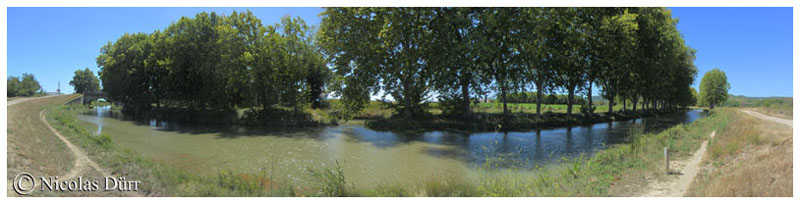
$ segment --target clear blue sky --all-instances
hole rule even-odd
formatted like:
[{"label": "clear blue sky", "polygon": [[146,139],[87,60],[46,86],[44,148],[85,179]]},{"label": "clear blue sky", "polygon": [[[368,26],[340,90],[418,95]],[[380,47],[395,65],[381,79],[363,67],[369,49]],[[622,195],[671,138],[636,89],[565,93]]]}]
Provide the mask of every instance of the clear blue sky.
[{"label": "clear blue sky", "polygon": [[[24,73],[33,73],[47,91],[55,91],[58,81],[61,81],[62,92],[71,93],[73,89],[68,83],[75,70],[87,67],[96,72],[95,58],[99,53],[99,48],[109,41],[114,41],[124,33],[147,32],[163,29],[182,16],[192,16],[201,11],[212,11],[228,14],[235,10],[246,10],[246,8],[8,8],[8,76],[18,76]],[[698,87],[702,74],[711,69],[717,67],[725,71],[732,87],[729,93],[750,96],[792,96],[793,51],[792,46],[792,8],[672,8],[673,16],[680,19],[678,27],[689,45],[698,50],[696,64],[698,68],[698,76],[694,86]],[[321,8],[248,8],[266,24],[275,24],[283,15],[300,16],[310,25],[318,25]]]},{"label": "clear blue sky", "polygon": [[694,64],[699,68],[694,88],[698,88],[704,73],[714,68],[719,68],[725,72],[731,85],[729,93],[733,94],[751,96],[793,96],[793,21],[792,8],[671,8],[673,17],[679,18],[678,28],[689,46],[697,49],[697,58]]},{"label": "clear blue sky", "polygon": [[60,80],[62,93],[74,93],[73,87],[68,84],[77,69],[89,68],[97,74],[98,68],[95,60],[99,53],[99,48],[110,41],[114,41],[125,33],[132,33],[141,32],[150,33],[156,30],[163,30],[171,23],[177,21],[182,16],[194,17],[195,14],[203,11],[229,14],[233,11],[244,11],[249,9],[267,25],[279,23],[281,17],[286,15],[302,17],[308,25],[318,25],[320,21],[318,14],[322,12],[323,8],[8,8],[7,16],[8,26],[8,66],[7,75],[12,76],[20,76],[24,73],[33,73],[44,89],[48,91],[56,91]]}]

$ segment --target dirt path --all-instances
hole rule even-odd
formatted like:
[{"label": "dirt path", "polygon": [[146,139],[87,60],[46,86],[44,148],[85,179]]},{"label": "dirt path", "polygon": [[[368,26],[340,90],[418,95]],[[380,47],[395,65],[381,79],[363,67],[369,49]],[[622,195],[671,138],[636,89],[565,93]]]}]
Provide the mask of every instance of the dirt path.
[{"label": "dirt path", "polygon": [[[38,113],[40,120],[46,125],[49,130],[63,142],[64,142],[71,151],[75,156],[74,166],[71,171],[64,175],[58,176],[60,180],[70,180],[77,177],[89,167],[90,167],[106,176],[112,175],[98,165],[88,157],[86,153],[76,146],[69,141],[48,123],[44,114],[44,110]],[[59,95],[51,95],[49,96],[17,99],[12,101],[9,101],[7,107],[8,107],[31,100],[42,99],[57,96]]]},{"label": "dirt path", "polygon": [[747,110],[739,109],[739,110],[752,116],[761,119],[771,121],[777,123],[783,124],[792,127],[792,121],[791,119],[787,119],[776,117],[765,115],[761,113],[749,110]]},{"label": "dirt path", "polygon": [[[666,180],[661,180],[653,181],[648,187],[649,191],[644,192],[641,196],[654,197],[680,197],[685,195],[688,189],[698,172],[698,167],[707,149],[708,139],[702,143],[700,148],[687,160],[671,161],[670,164],[671,169],[681,169],[677,172],[673,170]],[[716,132],[715,131],[710,134],[710,138],[714,137]]]},{"label": "dirt path", "polygon": [[7,101],[7,107],[13,106],[13,105],[21,103],[29,100],[40,99],[48,98],[52,97],[61,96],[63,95],[50,95],[46,96],[38,97],[33,97],[16,99],[11,101]]},{"label": "dirt path", "polygon": [[77,177],[80,173],[85,171],[86,168],[92,168],[98,172],[102,173],[102,176],[107,177],[112,175],[108,171],[102,168],[89,158],[85,152],[70,142],[47,122],[43,111],[39,112],[39,116],[42,121],[52,133],[56,135],[59,139],[65,143],[75,156],[74,166],[71,171],[66,174],[58,177],[62,180],[71,180]]},{"label": "dirt path", "polygon": [[[87,154],[81,149],[73,144],[48,123],[45,116],[45,110],[39,111],[39,118],[53,134],[66,144],[70,151],[74,154],[75,158],[73,166],[70,171],[63,175],[59,175],[58,179],[63,181],[66,180],[73,180],[80,176],[85,176],[96,172],[100,173],[104,177],[109,177],[113,176],[109,171],[101,167],[95,162],[89,158]],[[31,100],[42,99],[57,96],[56,94],[52,96],[48,96],[32,98],[26,98],[9,101],[7,107],[27,101]],[[140,196],[140,194],[133,192],[126,192],[122,195],[133,196]]]}]

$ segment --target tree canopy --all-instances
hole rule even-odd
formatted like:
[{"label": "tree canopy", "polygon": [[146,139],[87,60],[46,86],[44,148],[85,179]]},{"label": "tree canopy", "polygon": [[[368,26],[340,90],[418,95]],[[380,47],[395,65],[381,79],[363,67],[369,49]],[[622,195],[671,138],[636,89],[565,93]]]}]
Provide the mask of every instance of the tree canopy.
[{"label": "tree canopy", "polygon": [[115,100],[125,104],[128,111],[145,111],[154,106],[186,107],[200,109],[256,108],[265,110],[277,107],[320,107],[324,95],[331,93],[342,102],[341,116],[346,117],[356,114],[373,98],[391,98],[395,102],[387,102],[397,115],[406,118],[425,117],[428,102],[439,100],[445,113],[470,118],[473,99],[492,93],[504,104],[503,116],[511,114],[505,103],[519,100],[519,93],[535,93],[538,115],[547,95],[566,94],[567,113],[572,114],[574,104],[586,104],[581,112],[592,115],[591,98],[595,85],[602,96],[611,102],[620,101],[626,110],[628,100],[634,109],[665,110],[691,105],[693,96],[690,87],[696,75],[695,50],[686,45],[669,10],[665,8],[433,8],[325,8],[319,30],[305,24],[302,19],[285,17],[276,25],[265,25],[250,12],[234,12],[228,16],[202,12],[192,18],[183,17],[165,29],[147,33],[126,34],[102,47],[97,60],[104,89]]},{"label": "tree canopy", "polygon": [[86,68],[82,70],[76,70],[72,80],[68,83],[74,87],[75,93],[83,93],[89,91],[100,91],[99,80],[90,69]]},{"label": "tree canopy", "polygon": [[700,86],[700,97],[699,101],[700,105],[709,107],[712,109],[716,106],[722,104],[727,100],[728,96],[728,90],[730,89],[730,85],[727,81],[727,78],[724,72],[717,68],[715,68],[705,73],[701,81]]},{"label": "tree canopy", "polygon": [[205,12],[199,13],[193,18],[183,17],[163,30],[157,30],[152,33],[140,33],[126,34],[102,47],[97,60],[104,89],[113,100],[123,103],[127,112],[145,112],[154,106],[185,107],[197,109],[207,109],[228,110],[236,108],[250,108],[269,109],[280,106],[298,109],[307,104],[318,107],[323,96],[329,75],[323,58],[314,44],[314,28],[310,27],[300,18],[283,17],[280,23],[266,26],[250,12],[234,12],[228,16]]},{"label": "tree canopy", "polygon": [[7,97],[24,96],[32,96],[40,91],[41,87],[39,83],[33,74],[23,73],[22,78],[14,76],[9,76],[7,80]]},{"label": "tree canopy", "polygon": [[[599,86],[604,97],[612,102],[619,97],[624,104],[630,100],[635,111],[638,104],[651,109],[666,109],[689,105],[692,97],[689,87],[694,81],[696,69],[693,63],[695,51],[686,45],[676,26],[677,22],[667,8],[328,8],[321,14],[323,18],[318,41],[334,72],[336,94],[340,95],[350,111],[359,111],[373,94],[385,93],[395,99],[397,112],[408,117],[418,117],[422,106],[436,95],[444,105],[453,105],[459,108],[444,108],[468,115],[471,95],[485,94],[490,89],[504,105],[504,115],[509,114],[505,104],[510,93],[536,90],[538,99],[549,93],[567,93],[567,112],[571,113],[578,93],[586,93],[587,99],[591,98],[593,84]],[[452,100],[464,101],[457,103],[446,102]]]}]

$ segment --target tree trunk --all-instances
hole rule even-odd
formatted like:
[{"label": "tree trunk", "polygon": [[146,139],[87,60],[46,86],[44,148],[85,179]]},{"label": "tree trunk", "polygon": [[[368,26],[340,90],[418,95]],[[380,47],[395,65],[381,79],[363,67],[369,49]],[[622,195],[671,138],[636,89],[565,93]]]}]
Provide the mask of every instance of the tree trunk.
[{"label": "tree trunk", "polygon": [[469,83],[468,78],[464,77],[465,78],[462,78],[461,88],[463,99],[463,107],[464,105],[463,116],[464,118],[468,118],[471,117],[471,110],[470,103],[471,103],[469,91]]},{"label": "tree trunk", "polygon": [[653,110],[657,110],[657,100],[652,100],[651,105],[651,109]]},{"label": "tree trunk", "polygon": [[541,119],[541,104],[543,92],[542,85],[541,83],[540,83],[536,85],[537,87],[537,91],[536,104],[537,102],[536,109],[536,113],[538,118]]},{"label": "tree trunk", "polygon": [[409,87],[410,85],[406,82],[404,82],[403,85],[403,96],[403,101],[405,108],[404,113],[405,111],[405,118],[409,119],[412,118],[412,109],[411,94],[409,91]]},{"label": "tree trunk", "polygon": [[607,116],[608,115],[609,115],[613,113],[614,99],[614,94],[612,93],[607,94],[609,95],[608,99],[609,101],[608,105],[609,107]]},{"label": "tree trunk", "polygon": [[588,92],[587,95],[588,107],[587,107],[590,112],[589,112],[590,114],[593,113],[592,106],[593,108],[592,99],[592,83],[593,79],[591,77],[589,80]]},{"label": "tree trunk", "polygon": [[647,110],[648,109],[647,107],[648,102],[649,104],[649,100],[645,98],[643,98],[642,108],[643,110]]},{"label": "tree trunk", "polygon": [[500,86],[501,90],[501,95],[503,103],[503,115],[504,119],[507,118],[508,114],[507,104],[506,93],[506,87],[503,85]]},{"label": "tree trunk", "polygon": [[572,109],[574,93],[574,86],[568,89],[568,97],[567,106],[568,104],[567,111],[567,115],[571,115],[572,113]]},{"label": "tree trunk", "polygon": [[622,101],[623,106],[622,110],[623,112],[627,110],[627,100],[623,98]]},{"label": "tree trunk", "polygon": [[633,111],[635,114],[637,107],[638,97],[634,97],[632,100],[633,104],[632,105]]}]

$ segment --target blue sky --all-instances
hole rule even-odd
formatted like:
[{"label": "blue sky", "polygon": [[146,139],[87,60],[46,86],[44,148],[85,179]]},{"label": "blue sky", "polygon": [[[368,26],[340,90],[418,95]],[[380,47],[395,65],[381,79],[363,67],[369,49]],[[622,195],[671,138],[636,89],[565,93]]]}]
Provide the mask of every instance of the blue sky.
[{"label": "blue sky", "polygon": [[793,74],[793,23],[792,8],[671,8],[673,16],[679,18],[678,28],[689,46],[697,49],[697,57],[695,64],[698,68],[698,75],[696,79],[695,88],[699,87],[699,83],[704,73],[714,68],[719,68],[725,72],[731,87],[730,93],[739,95],[756,96],[792,96]]},{"label": "blue sky", "polygon": [[[146,32],[163,29],[182,16],[191,16],[202,11],[230,14],[234,10],[246,10],[247,8],[8,8],[8,76],[18,76],[24,73],[33,73],[47,91],[55,91],[60,80],[62,92],[73,93],[73,88],[68,84],[75,70],[87,67],[94,71],[98,71],[95,60],[101,46],[125,33]],[[696,64],[699,70],[695,86],[697,88],[703,73],[715,67],[724,70],[732,87],[729,93],[750,96],[792,96],[792,68],[793,64],[792,35],[792,8],[672,8],[673,16],[680,19],[678,27],[689,45],[698,50]],[[300,16],[310,25],[319,25],[321,8],[249,8],[265,24],[276,24],[283,15]]]}]

